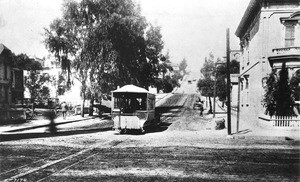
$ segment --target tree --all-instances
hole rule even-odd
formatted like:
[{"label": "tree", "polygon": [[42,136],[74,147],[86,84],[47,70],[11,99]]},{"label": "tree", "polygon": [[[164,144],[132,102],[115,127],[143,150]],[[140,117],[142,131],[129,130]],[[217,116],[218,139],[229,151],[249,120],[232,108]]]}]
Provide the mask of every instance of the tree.
[{"label": "tree", "polygon": [[159,27],[151,26],[141,14],[140,7],[131,0],[126,0],[122,1],[116,0],[100,0],[96,1],[90,0],[83,0],[79,2],[66,0],[63,6],[63,17],[52,22],[49,29],[45,29],[45,45],[56,57],[61,63],[63,69],[67,71],[69,76],[71,67],[78,71],[76,76],[82,84],[82,90],[83,105],[86,98],[90,99],[92,103],[95,98],[96,93],[106,94],[120,86],[127,84],[135,84],[146,88],[150,85],[155,85],[155,79],[158,75],[161,53],[163,46]]},{"label": "tree", "polygon": [[[294,75],[292,77],[290,81],[290,85],[292,92],[292,96],[295,101],[299,101],[300,99],[300,70],[296,71]],[[300,108],[298,103],[298,107],[295,108],[299,110],[297,110],[299,114],[300,112]]]},{"label": "tree", "polygon": [[212,113],[212,106],[211,97],[213,97],[214,83],[214,79],[213,81],[212,77],[214,74],[215,69],[214,60],[213,62],[214,57],[212,53],[210,53],[209,58],[205,58],[205,62],[204,62],[203,66],[200,71],[202,73],[203,77],[203,78],[198,80],[197,86],[202,95],[206,97],[209,97],[209,102],[210,108],[208,113]]},{"label": "tree", "polygon": [[42,100],[50,97],[50,92],[49,88],[44,84],[51,81],[49,75],[45,74],[40,74],[40,71],[36,70],[32,70],[30,71],[28,76],[25,76],[25,82],[24,84],[26,88],[28,88],[32,102],[35,100],[41,101]]},{"label": "tree", "polygon": [[294,101],[292,95],[292,91],[289,84],[288,70],[286,67],[285,63],[283,63],[282,66],[282,68],[279,73],[279,78],[277,86],[277,93],[275,98],[276,100],[276,115],[279,116],[289,116],[294,115],[293,109]]},{"label": "tree", "polygon": [[263,101],[263,105],[266,109],[265,113],[271,116],[275,115],[280,116],[290,116],[294,115],[293,107],[294,105],[294,100],[293,96],[295,95],[293,92],[293,86],[291,86],[290,81],[288,75],[288,70],[286,67],[285,63],[282,63],[282,68],[279,72],[279,76],[277,76],[277,74],[275,70],[273,70],[269,76],[265,78],[266,80],[265,93]]},{"label": "tree", "polygon": [[266,109],[265,114],[267,114],[271,116],[275,115],[276,111],[276,100],[275,100],[277,93],[277,76],[276,71],[274,68],[267,78],[265,78],[266,80],[266,84],[264,88],[265,90],[265,92],[263,100],[263,105]]},{"label": "tree", "polygon": [[[226,82],[225,81],[227,70],[227,64],[219,64],[221,65],[216,65],[216,95],[219,99],[221,101],[225,101],[227,96]],[[239,62],[235,60],[231,60],[230,65],[230,74],[235,74],[239,73]],[[216,61],[219,62],[220,60]]]},{"label": "tree", "polygon": [[36,70],[42,70],[42,65],[38,62],[31,58],[30,58],[25,54],[22,53],[18,55],[13,54],[13,67],[19,68],[23,70],[29,70],[27,71]]},{"label": "tree", "polygon": [[30,58],[25,54],[21,54],[17,55],[13,54],[13,66],[20,69],[28,71],[29,75],[24,77],[24,85],[29,91],[32,104],[34,101],[34,99],[38,100],[42,100],[50,97],[50,91],[48,87],[44,84],[50,81],[50,77],[48,75],[44,75],[40,73],[40,70],[42,70],[42,65],[38,62],[31,58]]},{"label": "tree", "polygon": [[299,70],[297,71],[296,71],[294,75],[292,77],[290,81],[290,85],[292,92],[292,93],[294,100],[298,100],[299,102],[300,98],[300,70]]},{"label": "tree", "polygon": [[187,63],[186,59],[184,57],[183,59],[180,63],[179,66],[179,70],[184,72],[184,75],[186,73]]}]

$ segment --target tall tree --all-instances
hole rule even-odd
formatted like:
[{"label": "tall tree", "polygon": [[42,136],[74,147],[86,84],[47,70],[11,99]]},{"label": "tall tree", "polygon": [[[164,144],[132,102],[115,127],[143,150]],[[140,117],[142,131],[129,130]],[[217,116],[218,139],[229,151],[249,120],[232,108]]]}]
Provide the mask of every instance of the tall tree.
[{"label": "tall tree", "polygon": [[279,73],[279,78],[278,82],[276,98],[276,115],[281,116],[290,116],[294,114],[293,108],[294,102],[294,100],[292,96],[292,91],[290,87],[289,82],[288,70],[285,63],[283,63],[282,66],[282,68]]},{"label": "tall tree", "polygon": [[267,114],[270,116],[272,116],[276,114],[276,98],[275,100],[277,93],[277,76],[276,71],[274,68],[271,73],[265,78],[266,80],[266,84],[264,88],[265,90],[265,92],[263,100],[263,105],[266,109],[265,114]]},{"label": "tall tree", "polygon": [[159,58],[163,47],[163,43],[161,39],[160,28],[149,25],[141,14],[140,7],[131,0],[99,0],[95,1],[91,0],[83,0],[79,2],[70,0],[64,2],[63,9],[63,17],[52,22],[49,29],[45,29],[45,43],[49,50],[61,61],[62,67],[70,73],[71,67],[77,70],[77,77],[82,84],[82,93],[83,103],[88,95],[92,101],[97,93],[108,93],[119,86],[130,83],[145,87],[153,85],[155,81],[154,77],[158,75]]},{"label": "tall tree", "polygon": [[212,104],[211,97],[213,97],[214,81],[212,77],[215,75],[215,70],[214,57],[212,53],[210,53],[209,58],[205,58],[205,61],[200,71],[202,73],[203,77],[204,78],[199,79],[197,85],[198,89],[201,93],[204,96],[209,98],[209,107],[210,105],[209,113],[212,113]]},{"label": "tall tree", "polygon": [[187,62],[185,58],[182,58],[184,59],[180,62],[179,66],[179,70],[184,72],[184,75],[186,73],[186,69],[188,65],[187,66]]},{"label": "tall tree", "polygon": [[[226,99],[227,93],[226,84],[225,80],[227,71],[227,65],[225,64],[219,64],[217,65],[216,66],[216,95],[219,99],[221,101],[225,101]],[[231,60],[230,65],[230,74],[235,74],[239,73],[239,62],[235,60]],[[220,60],[216,61],[219,62],[220,62]]]},{"label": "tall tree", "polygon": [[293,106],[294,108],[294,98],[293,87],[294,86],[290,85],[290,81],[288,75],[288,70],[286,66],[284,62],[281,69],[279,72],[279,76],[277,76],[277,74],[275,70],[273,70],[271,74],[267,77],[266,78],[267,80],[265,88],[265,93],[263,101],[263,104],[266,109],[265,113],[271,116],[275,115],[278,116],[290,116],[294,115]]}]

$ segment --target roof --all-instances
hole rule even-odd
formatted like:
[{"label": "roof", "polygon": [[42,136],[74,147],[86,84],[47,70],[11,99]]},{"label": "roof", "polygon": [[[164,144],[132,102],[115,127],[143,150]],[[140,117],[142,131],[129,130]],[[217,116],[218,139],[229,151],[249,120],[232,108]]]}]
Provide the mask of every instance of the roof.
[{"label": "roof", "polygon": [[112,91],[114,93],[122,93],[126,92],[137,93],[149,93],[149,91],[143,88],[135,86],[136,85],[126,85],[116,90]]},{"label": "roof", "polygon": [[0,43],[0,53],[1,55],[3,51],[6,50],[10,51],[4,44]]},{"label": "roof", "polygon": [[235,33],[236,36],[240,38],[242,38],[247,29],[247,26],[249,26],[254,18],[256,17],[255,15],[260,9],[260,0],[251,0],[243,16]]},{"label": "roof", "polygon": [[4,44],[0,43],[0,55],[5,57],[4,62],[6,62],[6,63],[11,65],[13,62],[13,54],[10,49],[7,48]]}]

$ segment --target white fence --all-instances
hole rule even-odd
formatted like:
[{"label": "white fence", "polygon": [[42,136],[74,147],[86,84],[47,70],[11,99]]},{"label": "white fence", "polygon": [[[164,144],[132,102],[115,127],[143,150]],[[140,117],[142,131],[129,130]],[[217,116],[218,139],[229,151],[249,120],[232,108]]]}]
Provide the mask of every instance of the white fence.
[{"label": "white fence", "polygon": [[274,116],[270,118],[270,120],[272,123],[273,127],[291,128],[300,128],[300,117],[298,116]]}]

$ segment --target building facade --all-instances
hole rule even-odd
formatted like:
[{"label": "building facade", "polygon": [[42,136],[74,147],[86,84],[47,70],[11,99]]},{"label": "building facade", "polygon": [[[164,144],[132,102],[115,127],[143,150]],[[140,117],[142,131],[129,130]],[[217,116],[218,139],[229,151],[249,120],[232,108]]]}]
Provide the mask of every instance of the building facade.
[{"label": "building facade", "polygon": [[11,96],[11,84],[12,78],[11,80],[12,61],[12,52],[6,47],[2,44],[0,44],[0,108],[3,110],[9,108],[9,107],[11,104],[12,99]]},{"label": "building facade", "polygon": [[264,78],[270,74],[273,68],[276,69],[280,69],[284,61],[289,69],[289,75],[291,76],[297,72],[300,68],[300,0],[251,0],[247,8],[235,33],[240,40],[242,54],[240,64],[240,115],[241,121],[248,122],[260,122],[259,117],[264,114],[265,110],[262,104],[262,101],[265,93],[264,88],[265,83]]},{"label": "building facade", "polygon": [[22,109],[20,111],[14,107],[17,100],[23,99],[24,97],[24,91],[23,70],[20,69],[13,66],[13,55],[11,51],[7,47],[2,44],[0,44],[0,122],[4,121],[14,119],[24,118],[25,117],[24,113]]}]

